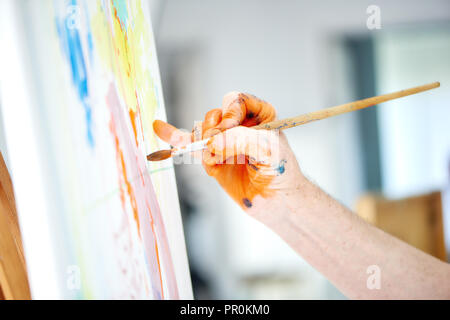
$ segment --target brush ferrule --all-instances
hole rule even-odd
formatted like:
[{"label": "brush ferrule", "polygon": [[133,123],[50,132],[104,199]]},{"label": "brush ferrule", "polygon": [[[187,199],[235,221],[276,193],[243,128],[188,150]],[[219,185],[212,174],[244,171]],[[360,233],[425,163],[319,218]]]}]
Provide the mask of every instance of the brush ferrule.
[{"label": "brush ferrule", "polygon": [[175,156],[180,155],[186,153],[197,151],[205,149],[207,144],[209,140],[209,139],[210,138],[198,141],[197,141],[182,147],[176,147],[173,149],[172,150],[172,156]]}]

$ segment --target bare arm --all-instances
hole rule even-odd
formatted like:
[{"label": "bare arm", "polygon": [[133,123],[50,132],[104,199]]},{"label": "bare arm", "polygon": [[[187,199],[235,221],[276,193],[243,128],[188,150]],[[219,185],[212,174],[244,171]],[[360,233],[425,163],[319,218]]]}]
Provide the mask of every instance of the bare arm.
[{"label": "bare arm", "polygon": [[[321,189],[304,179],[299,189],[285,194],[273,203],[274,207],[283,208],[279,213],[276,220],[264,217],[259,220],[273,230],[307,261],[325,276],[349,298],[360,299],[450,299],[450,265],[439,260],[419,250],[367,223],[325,193]],[[379,275],[379,283],[375,281]]]}]

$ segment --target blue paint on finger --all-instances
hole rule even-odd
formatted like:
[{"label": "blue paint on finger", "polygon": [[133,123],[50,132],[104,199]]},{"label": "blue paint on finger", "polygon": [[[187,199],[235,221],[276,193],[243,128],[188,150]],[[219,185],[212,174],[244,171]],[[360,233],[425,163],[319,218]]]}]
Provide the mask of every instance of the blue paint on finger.
[{"label": "blue paint on finger", "polygon": [[278,175],[280,175],[284,173],[285,171],[285,165],[287,162],[287,161],[283,159],[283,160],[280,161],[279,165],[276,170],[278,171]]}]

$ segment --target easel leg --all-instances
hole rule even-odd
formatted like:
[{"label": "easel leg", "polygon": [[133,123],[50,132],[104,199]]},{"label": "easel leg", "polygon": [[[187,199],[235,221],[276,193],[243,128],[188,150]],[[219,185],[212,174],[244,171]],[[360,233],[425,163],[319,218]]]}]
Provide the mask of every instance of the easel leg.
[{"label": "easel leg", "polygon": [[26,270],[26,266],[23,251],[22,243],[16,209],[12,184],[5,162],[0,152],[0,299],[31,299]]}]

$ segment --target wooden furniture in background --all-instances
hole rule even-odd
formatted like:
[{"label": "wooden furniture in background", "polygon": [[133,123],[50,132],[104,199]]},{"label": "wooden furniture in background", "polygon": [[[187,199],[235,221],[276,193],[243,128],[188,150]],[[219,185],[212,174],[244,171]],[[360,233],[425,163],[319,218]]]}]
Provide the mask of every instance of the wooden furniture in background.
[{"label": "wooden furniture in background", "polygon": [[0,299],[29,299],[31,298],[26,270],[26,266],[15,203],[11,179],[4,161],[3,157],[0,152]]},{"label": "wooden furniture in background", "polygon": [[423,251],[428,253],[442,260],[446,261],[446,252],[444,238],[441,192],[434,192],[429,194],[412,197],[396,200],[390,200],[378,195],[372,194],[368,194],[361,197],[358,201],[356,207],[356,213],[370,223]]}]

